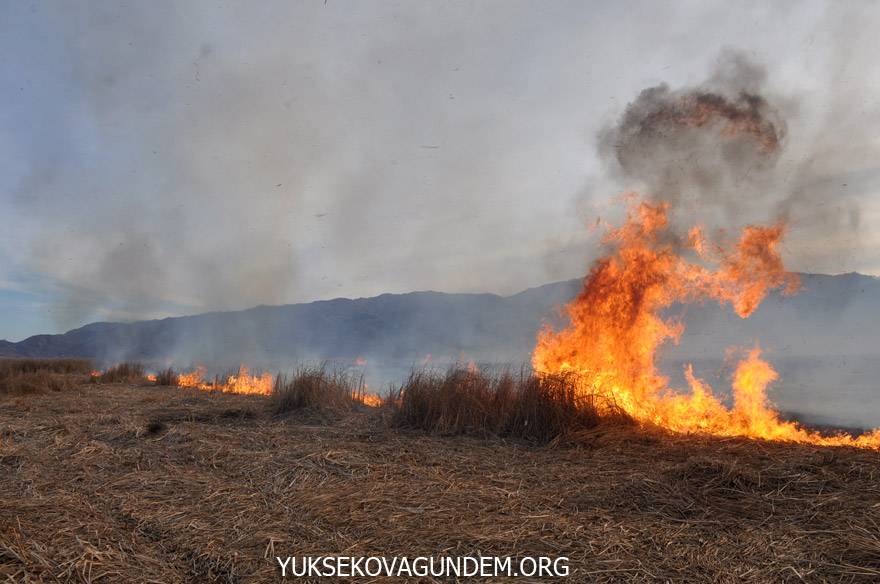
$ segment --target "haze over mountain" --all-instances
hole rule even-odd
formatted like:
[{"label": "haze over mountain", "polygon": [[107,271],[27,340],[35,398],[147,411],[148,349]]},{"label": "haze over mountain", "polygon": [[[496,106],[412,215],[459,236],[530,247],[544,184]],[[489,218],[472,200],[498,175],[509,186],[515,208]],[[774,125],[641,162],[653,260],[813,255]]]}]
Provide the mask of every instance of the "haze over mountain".
[{"label": "haze over mountain", "polygon": [[[546,322],[560,322],[557,309],[579,292],[581,281],[572,280],[530,289],[511,296],[425,292],[386,294],[371,298],[330,300],[279,306],[260,306],[247,310],[125,323],[95,323],[58,335],[37,335],[16,343],[0,341],[0,355],[36,357],[85,356],[107,363],[129,359],[184,365],[195,362],[218,363],[254,362],[274,366],[315,359],[354,359],[361,357],[376,361],[422,361],[429,353],[434,360],[527,361],[538,329]],[[870,276],[847,274],[838,276],[802,275],[803,291],[793,296],[771,295],[751,318],[741,319],[730,310],[711,303],[676,308],[673,312],[685,320],[686,330],[679,345],[667,347],[666,356],[673,358],[712,358],[722,356],[727,346],[760,343],[771,355],[792,356],[877,354],[872,341],[880,324],[880,280]]]},{"label": "haze over mountain", "polygon": [[[255,367],[285,369],[306,361],[327,360],[352,367],[359,358],[365,360],[363,370],[372,388],[400,380],[414,365],[429,364],[442,367],[454,361],[518,366],[528,362],[537,332],[544,323],[562,323],[558,310],[581,289],[580,280],[569,280],[527,290],[511,296],[417,292],[356,299],[339,299],[281,306],[260,306],[248,310],[126,323],[95,323],[58,335],[36,335],[17,343],[0,340],[0,355],[32,357],[86,356],[104,365],[124,360],[140,360],[153,367],[169,365],[186,368],[201,363],[216,371],[245,363]],[[671,316],[682,318],[687,326],[679,344],[663,347],[660,366],[672,379],[672,387],[684,387],[682,363],[693,362],[697,374],[723,395],[729,385],[730,365],[725,356],[729,347],[753,347],[757,342],[781,375],[772,397],[781,408],[796,411],[812,421],[860,426],[880,426],[880,395],[874,381],[880,377],[880,351],[873,340],[880,329],[880,278],[852,273],[834,276],[802,274],[802,291],[791,297],[774,292],[749,319],[740,319],[730,309],[711,303],[673,308]]]}]

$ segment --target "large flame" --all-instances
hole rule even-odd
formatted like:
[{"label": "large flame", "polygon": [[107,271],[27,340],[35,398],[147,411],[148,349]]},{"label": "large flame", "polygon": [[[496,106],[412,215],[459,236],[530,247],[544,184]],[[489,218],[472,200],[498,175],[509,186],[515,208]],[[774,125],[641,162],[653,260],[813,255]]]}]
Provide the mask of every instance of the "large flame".
[{"label": "large flame", "polygon": [[636,201],[632,196],[627,222],[622,227],[609,229],[604,240],[614,251],[594,264],[581,292],[566,308],[570,326],[558,331],[546,327],[539,335],[533,356],[533,367],[540,373],[573,372],[583,392],[592,394],[607,407],[619,407],[640,422],[652,423],[673,431],[805,442],[817,444],[880,447],[880,430],[854,438],[847,435],[823,436],[781,419],[765,397],[768,385],[779,377],[770,364],[761,359],[760,348],[752,349],[736,368],[733,381],[733,408],[726,408],[705,382],[695,377],[689,365],[684,374],[690,386],[690,393],[670,391],[667,378],[656,369],[656,353],[663,343],[680,339],[684,324],[663,316],[663,311],[676,303],[690,303],[711,299],[731,306],[740,317],[749,317],[772,289],[783,288],[790,293],[797,290],[798,278],[786,272],[777,247],[786,227],[781,223],[770,226],[747,226],[736,241],[718,244],[709,243],[701,228],[693,228],[684,242],[668,229],[667,205]]}]

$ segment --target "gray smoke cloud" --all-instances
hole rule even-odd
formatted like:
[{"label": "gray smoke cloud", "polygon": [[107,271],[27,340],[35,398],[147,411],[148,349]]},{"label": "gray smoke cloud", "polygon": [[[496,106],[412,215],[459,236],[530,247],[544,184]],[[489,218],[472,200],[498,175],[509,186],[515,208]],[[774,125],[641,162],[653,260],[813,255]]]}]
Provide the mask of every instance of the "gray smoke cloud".
[{"label": "gray smoke cloud", "polygon": [[[835,181],[848,179],[818,175],[833,140],[839,140],[841,127],[853,114],[842,110],[808,141],[799,145],[794,158],[785,156],[789,144],[788,119],[799,115],[798,96],[780,96],[769,89],[767,68],[741,52],[725,48],[719,55],[708,78],[697,86],[674,89],[665,83],[645,89],[626,108],[618,122],[600,131],[597,147],[612,176],[626,188],[635,188],[651,199],[672,204],[672,224],[684,230],[698,223],[716,231],[737,229],[748,223],[766,223],[784,219],[797,242],[821,240],[832,250],[843,241],[850,254],[860,248],[860,198],[837,195]],[[788,257],[797,269],[817,264],[810,251],[796,245],[789,250]],[[859,182],[858,174],[847,176]]]},{"label": "gray smoke cloud", "polygon": [[617,124],[602,131],[599,137],[600,154],[620,180],[637,186],[650,199],[672,204],[673,218],[690,226],[699,221],[715,227],[733,226],[745,221],[754,221],[774,212],[768,200],[779,196],[776,168],[786,140],[787,127],[782,111],[763,95],[767,76],[766,70],[737,51],[725,50],[721,54],[709,79],[696,87],[675,90],[664,84],[645,89],[627,107]]},{"label": "gray smoke cloud", "polygon": [[[678,3],[496,2],[288,2],[272,0],[248,8],[205,0],[76,6],[50,0],[41,4],[7,3],[0,7],[0,85],[8,104],[0,112],[0,215],[7,219],[0,236],[0,298],[11,303],[0,324],[0,337],[19,339],[39,332],[57,332],[95,320],[131,320],[345,296],[367,296],[420,289],[507,292],[583,275],[599,236],[585,228],[620,189],[654,185],[652,196],[679,196],[683,215],[705,216],[707,225],[790,217],[785,257],[793,269],[816,271],[880,270],[871,226],[880,216],[877,185],[875,32],[880,25],[877,5],[744,3],[733,9],[725,2]],[[677,129],[662,127],[673,147],[638,129],[646,114],[688,99],[705,107],[717,95],[727,113]],[[756,114],[775,128],[781,148],[771,156],[751,134],[723,135],[731,119]],[[605,124],[622,116],[628,126],[610,125],[597,158],[594,137]],[[713,57],[726,45],[742,47],[749,56]],[[700,148],[722,133],[724,148]],[[626,102],[650,85],[644,95],[625,113]]]},{"label": "gray smoke cloud", "polygon": [[[21,262],[32,272],[47,275],[55,287],[51,316],[60,331],[93,320],[145,318],[324,298],[421,289],[514,291],[547,280],[539,261],[518,272],[498,269],[507,255],[543,253],[545,232],[523,238],[518,228],[528,218],[542,216],[547,224],[566,204],[563,198],[549,206],[534,196],[539,184],[518,161],[550,159],[535,142],[521,140],[537,127],[552,128],[558,121],[543,122],[553,108],[530,117],[527,100],[504,113],[485,106],[507,91],[515,96],[541,84],[520,78],[516,61],[500,67],[493,51],[475,62],[474,57],[497,43],[512,46],[530,15],[526,5],[505,10],[505,24],[488,39],[466,23],[497,17],[493,7],[372,4],[354,8],[335,3],[271,3],[243,13],[208,2],[188,5],[159,1],[149,5],[95,5],[84,11],[58,6],[46,11],[9,10],[6,21],[53,41],[28,53],[31,71],[45,71],[53,89],[28,104],[39,124],[28,131],[35,143],[20,180],[10,181],[14,214],[20,218]],[[496,72],[492,84],[485,84],[485,69]],[[478,277],[487,265],[495,271],[491,278]]]}]

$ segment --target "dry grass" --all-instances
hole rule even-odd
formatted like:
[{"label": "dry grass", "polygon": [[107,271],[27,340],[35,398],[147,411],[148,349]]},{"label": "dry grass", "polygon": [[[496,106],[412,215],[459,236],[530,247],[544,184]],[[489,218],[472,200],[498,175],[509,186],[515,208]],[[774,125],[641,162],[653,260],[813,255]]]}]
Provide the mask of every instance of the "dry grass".
[{"label": "dry grass", "polygon": [[11,373],[27,373],[46,372],[60,374],[88,374],[91,369],[91,361],[87,359],[61,358],[56,359],[4,358],[0,358],[0,374]]},{"label": "dry grass", "polygon": [[92,376],[90,380],[94,383],[141,383],[145,381],[145,368],[141,363],[135,362],[123,362],[109,368],[99,375]]},{"label": "dry grass", "polygon": [[591,397],[577,394],[574,377],[566,375],[552,375],[538,376],[528,371],[522,371],[516,376],[506,373],[494,375],[477,370],[454,367],[444,373],[422,370],[413,372],[405,383],[389,401],[393,410],[392,423],[399,427],[413,428],[446,435],[467,434],[507,436],[542,442],[559,438],[568,433],[594,428],[601,423],[632,424],[631,420],[621,411],[607,404],[597,404]]},{"label": "dry grass", "polygon": [[0,397],[0,582],[277,582],[280,577],[274,555],[568,555],[574,582],[776,583],[799,582],[867,583],[880,581],[880,452],[651,434],[633,427],[599,425],[546,448],[498,439],[399,433],[386,428],[379,415],[354,411],[328,424],[306,425],[301,418],[272,416],[265,398],[162,387],[82,385],[66,393]]},{"label": "dry grass", "polygon": [[23,394],[47,391],[60,391],[71,388],[74,384],[74,375],[78,374],[85,375],[90,371],[91,363],[86,359],[12,359],[0,358],[0,394]]},{"label": "dry grass", "polygon": [[47,391],[62,391],[76,386],[68,375],[51,373],[46,371],[40,371],[31,373],[9,373],[0,375],[0,394],[26,394]]},{"label": "dry grass", "polygon": [[175,370],[170,367],[160,371],[156,375],[155,384],[161,386],[177,386],[179,383],[179,376]]},{"label": "dry grass", "polygon": [[304,366],[290,375],[280,374],[276,376],[271,401],[272,410],[277,415],[284,414],[295,410],[310,409],[339,412],[351,410],[356,404],[358,396],[363,394],[363,378],[340,370],[328,370],[322,366]]}]

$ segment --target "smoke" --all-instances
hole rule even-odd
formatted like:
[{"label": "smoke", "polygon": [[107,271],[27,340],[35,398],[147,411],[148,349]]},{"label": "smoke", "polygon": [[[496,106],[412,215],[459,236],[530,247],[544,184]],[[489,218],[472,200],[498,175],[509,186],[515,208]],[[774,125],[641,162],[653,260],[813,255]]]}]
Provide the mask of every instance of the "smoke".
[{"label": "smoke", "polygon": [[[578,275],[596,238],[583,229],[585,216],[620,186],[607,184],[606,167],[626,186],[680,203],[681,214],[705,215],[707,225],[790,218],[789,241],[815,239],[818,260],[853,249],[843,239],[830,244],[827,233],[846,234],[854,223],[864,227],[871,218],[845,202],[851,191],[867,191],[878,177],[869,120],[874,120],[873,41],[880,11],[854,8],[831,25],[843,5],[795,10],[760,3],[730,11],[721,3],[670,7],[563,3],[537,10],[535,3],[365,4],[272,2],[252,11],[208,2],[178,3],[164,1],[145,4],[93,4],[88,10],[10,3],[0,10],[0,45],[10,57],[0,81],[10,104],[0,114],[0,214],[11,217],[0,239],[0,280],[49,282],[45,309],[35,309],[0,337],[62,330],[94,320],[140,319],[326,298],[426,289],[509,292]],[[603,132],[600,161],[592,144],[608,106],[667,75],[675,82],[646,91],[621,121]],[[744,45],[773,75],[730,52],[704,77],[706,56],[720,44]],[[812,263],[806,247],[797,247],[798,269],[822,270],[867,267],[851,261]],[[781,87],[804,96],[808,111],[801,116],[777,91]],[[818,113],[828,113],[828,126],[802,132]],[[856,186],[850,162],[857,159],[864,176]],[[652,127],[651,112],[672,117]],[[851,46],[829,61],[829,52],[852,41]],[[693,116],[700,108],[712,110],[705,120]],[[767,130],[776,131],[777,149],[767,139]],[[859,158],[850,147],[865,145]],[[729,128],[750,126],[734,136]]]},{"label": "smoke", "polygon": [[[786,262],[791,269],[838,272],[861,252],[863,200],[859,195],[878,174],[873,167],[859,171],[864,164],[857,159],[876,152],[847,105],[858,100],[849,92],[837,91],[823,122],[802,119],[799,97],[783,96],[771,90],[767,69],[739,51],[723,49],[706,80],[696,86],[672,89],[666,83],[645,89],[626,108],[619,120],[599,133],[598,150],[611,175],[624,189],[635,189],[652,200],[671,203],[673,231],[680,236],[691,226],[698,223],[715,235],[751,224],[765,224],[781,220],[788,226]],[[799,135],[792,141],[788,122],[795,119]],[[845,63],[839,54],[832,61],[845,70]],[[840,152],[855,153],[848,161]],[[846,144],[845,134],[849,136],[855,146]],[[846,192],[847,182],[855,187]]]},{"label": "smoke", "polygon": [[722,52],[709,79],[696,87],[673,90],[666,83],[645,89],[627,108],[616,125],[601,131],[599,138],[599,152],[617,177],[628,184],[633,184],[652,200],[669,202],[678,218],[692,224],[697,221],[720,227],[760,218],[777,178],[775,171],[786,139],[787,126],[781,111],[763,93],[767,75],[765,70],[740,53],[728,50]]},{"label": "smoke", "polygon": [[[487,37],[475,22],[498,21],[499,11],[490,7],[376,4],[353,9],[338,3],[274,3],[246,12],[209,3],[95,6],[87,10],[30,11],[26,6],[3,19],[24,38],[48,38],[51,42],[29,44],[13,94],[28,117],[15,132],[19,173],[2,172],[0,191],[9,192],[22,268],[54,282],[50,311],[59,331],[94,320],[136,319],[329,298],[421,289],[514,291],[547,279],[539,261],[511,271],[508,263],[544,252],[578,176],[564,177],[551,202],[538,198],[556,173],[557,148],[573,127],[551,103],[565,91],[545,91],[552,72],[536,67],[523,76],[523,61],[496,47],[521,45],[523,25],[549,45],[559,41],[532,29],[534,19],[526,5],[504,10],[503,24]],[[544,230],[523,229],[539,218]],[[558,32],[556,19],[540,25]]]}]

